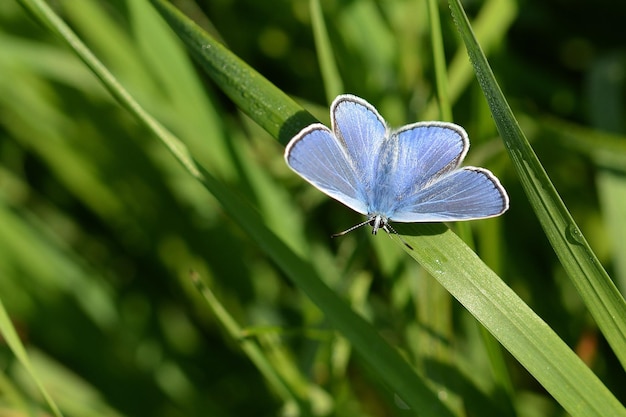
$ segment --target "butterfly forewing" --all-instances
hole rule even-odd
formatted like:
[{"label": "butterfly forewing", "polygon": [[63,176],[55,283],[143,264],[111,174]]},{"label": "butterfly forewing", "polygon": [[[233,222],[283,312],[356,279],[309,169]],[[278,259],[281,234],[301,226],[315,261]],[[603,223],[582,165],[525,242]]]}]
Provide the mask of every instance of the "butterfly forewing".
[{"label": "butterfly forewing", "polygon": [[285,151],[285,160],[292,169],[306,180],[331,197],[341,202],[361,214],[367,214],[359,185],[360,183],[356,176],[353,166],[349,161],[345,151],[329,129],[322,124],[315,124],[306,128],[290,141]]},{"label": "butterfly forewing", "polygon": [[412,124],[392,133],[390,137],[383,145],[376,164],[376,179],[377,189],[373,191],[372,203],[374,210],[384,213],[391,217],[396,209],[404,204],[404,200],[423,189],[438,178],[456,169],[466,154],[469,144],[465,130],[455,125],[442,122],[429,122]]},{"label": "butterfly forewing", "polygon": [[384,121],[373,106],[358,97],[350,95],[341,95],[331,104],[331,114],[334,133],[345,148],[349,158],[354,167],[355,171],[364,191],[371,188],[375,170],[374,164],[375,158],[387,134],[387,128]]},{"label": "butterfly forewing", "polygon": [[407,126],[394,133],[390,141],[391,145],[398,148],[398,161],[395,172],[404,185],[412,185],[419,187],[446,173],[458,168],[465,156],[469,147],[469,142],[466,132],[457,125],[441,122],[422,122]]}]

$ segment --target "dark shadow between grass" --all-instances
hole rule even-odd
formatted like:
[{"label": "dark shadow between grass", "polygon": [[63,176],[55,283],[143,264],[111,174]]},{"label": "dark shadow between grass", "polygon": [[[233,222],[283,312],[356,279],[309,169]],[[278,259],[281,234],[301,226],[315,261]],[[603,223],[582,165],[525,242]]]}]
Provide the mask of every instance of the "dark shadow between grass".
[{"label": "dark shadow between grass", "polygon": [[430,236],[442,234],[446,232],[449,228],[443,223],[438,222],[434,223],[392,223],[392,227],[401,235],[408,236]]},{"label": "dark shadow between grass", "polygon": [[282,145],[286,146],[289,141],[304,128],[314,123],[320,123],[312,114],[304,110],[302,110],[297,112],[283,123],[279,131],[278,140]]}]

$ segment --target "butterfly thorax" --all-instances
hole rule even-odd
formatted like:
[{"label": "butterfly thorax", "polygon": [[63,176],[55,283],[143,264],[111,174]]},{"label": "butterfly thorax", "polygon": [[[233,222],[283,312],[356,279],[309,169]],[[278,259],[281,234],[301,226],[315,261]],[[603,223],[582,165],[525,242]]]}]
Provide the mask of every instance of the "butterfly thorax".
[{"label": "butterfly thorax", "polygon": [[[408,182],[403,177],[410,173],[405,172],[401,173],[398,172],[399,149],[396,145],[398,140],[395,136],[391,136],[382,143],[377,155],[374,159],[371,170],[370,177],[366,183],[365,189],[361,193],[367,204],[368,213],[370,218],[375,219],[378,215],[385,220],[385,224],[391,219],[396,211],[404,202],[406,196],[412,194],[412,188],[416,188],[424,181],[417,175],[411,174],[412,181]],[[382,222],[379,227],[382,228]]]},{"label": "butterfly thorax", "polygon": [[389,233],[388,226],[388,219],[386,216],[379,214],[370,214],[369,217],[369,223],[371,227],[372,225],[372,234],[376,235],[379,229],[383,229]]}]

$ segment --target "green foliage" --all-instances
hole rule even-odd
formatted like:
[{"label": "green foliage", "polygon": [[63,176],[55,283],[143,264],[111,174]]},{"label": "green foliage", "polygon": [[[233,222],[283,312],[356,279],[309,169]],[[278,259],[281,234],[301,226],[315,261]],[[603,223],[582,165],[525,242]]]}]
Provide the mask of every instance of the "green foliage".
[{"label": "green foliage", "polygon": [[[450,2],[460,38],[447,8],[432,1],[209,2],[203,10],[187,2],[184,15],[166,1],[65,1],[54,12],[41,0],[21,0],[0,4],[0,274],[0,331],[9,348],[2,350],[0,413],[41,414],[46,407],[57,415],[191,416],[195,415],[376,416],[382,415],[481,416],[624,415],[624,325],[624,300],[603,269],[604,264],[623,293],[626,288],[623,239],[626,144],[618,119],[623,118],[621,79],[610,74],[625,63],[614,55],[590,59],[588,91],[579,97],[576,85],[546,84],[553,106],[514,88],[506,103],[478,46],[483,49],[509,84],[521,79],[516,70],[533,62],[514,41],[528,16],[518,15],[512,0],[487,1],[473,12],[473,38],[459,3]],[[496,171],[511,196],[511,210],[500,218],[455,225],[400,225],[396,228],[415,250],[362,229],[334,241],[327,236],[362,220],[296,178],[285,166],[281,148],[297,131],[315,119],[328,123],[328,101],[344,90],[367,98],[394,126],[423,119],[450,118],[468,128],[472,142],[468,163]],[[596,33],[572,40],[559,31],[572,48],[589,48]],[[559,65],[522,74],[540,84]],[[582,118],[575,100],[587,100],[594,106]],[[496,124],[512,160],[500,144]],[[536,146],[537,160],[525,137]],[[508,103],[521,121],[520,130]]]}]

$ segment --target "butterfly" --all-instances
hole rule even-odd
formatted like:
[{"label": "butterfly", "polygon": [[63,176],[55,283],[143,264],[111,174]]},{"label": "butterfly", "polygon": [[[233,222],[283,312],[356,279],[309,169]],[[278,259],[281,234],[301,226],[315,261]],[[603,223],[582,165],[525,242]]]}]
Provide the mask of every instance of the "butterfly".
[{"label": "butterfly", "polygon": [[369,223],[375,235],[379,229],[395,233],[389,221],[405,223],[457,221],[487,218],[502,215],[509,207],[508,195],[498,179],[487,169],[471,166],[459,167],[469,149],[468,135],[462,127],[452,123],[434,121],[409,124],[396,129],[390,129],[375,107],[356,95],[339,95],[330,106],[332,130],[320,123],[308,125],[290,140],[283,155],[289,167],[319,190],[359,213],[367,216],[367,220],[333,236],[342,235]]}]

